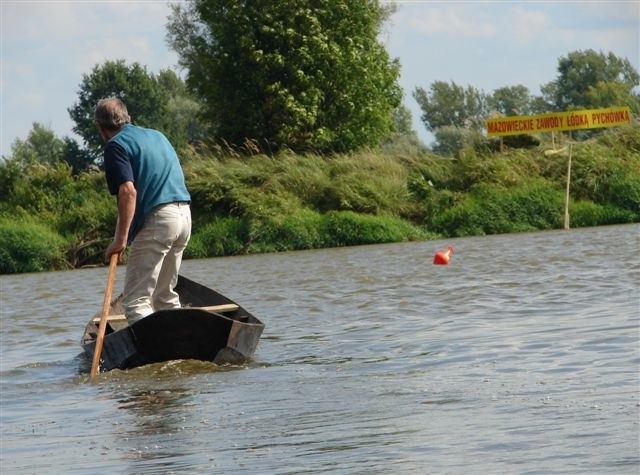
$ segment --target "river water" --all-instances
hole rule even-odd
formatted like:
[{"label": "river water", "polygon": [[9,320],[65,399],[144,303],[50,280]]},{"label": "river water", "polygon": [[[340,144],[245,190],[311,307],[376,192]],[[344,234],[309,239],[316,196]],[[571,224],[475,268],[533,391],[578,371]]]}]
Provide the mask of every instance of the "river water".
[{"label": "river water", "polygon": [[[91,382],[79,343],[86,320],[100,311],[106,283],[107,268],[1,277],[1,438],[0,474],[295,474],[302,473],[395,474],[605,474],[638,474],[640,467],[640,224],[572,230],[185,261],[182,274],[228,295],[267,324],[253,361],[241,366],[216,366],[208,363],[180,361],[106,373]],[[432,265],[434,252],[453,244],[456,250],[448,266]],[[122,288],[124,267],[117,268],[116,292]]]}]

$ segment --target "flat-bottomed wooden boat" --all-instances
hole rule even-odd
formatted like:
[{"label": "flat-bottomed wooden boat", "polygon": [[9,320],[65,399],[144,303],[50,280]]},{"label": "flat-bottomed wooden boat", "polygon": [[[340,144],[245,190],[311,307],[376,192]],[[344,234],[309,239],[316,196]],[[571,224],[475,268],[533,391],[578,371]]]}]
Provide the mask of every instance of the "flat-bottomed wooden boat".
[{"label": "flat-bottomed wooden boat", "polygon": [[[178,294],[183,308],[157,311],[130,325],[124,316],[111,313],[108,317],[100,363],[100,372],[115,369],[127,369],[147,364],[171,360],[192,359],[222,363],[235,363],[252,358],[265,325],[238,304],[217,292],[180,275],[175,289]],[[86,326],[81,343],[88,356],[93,359],[100,318],[95,316]]]}]

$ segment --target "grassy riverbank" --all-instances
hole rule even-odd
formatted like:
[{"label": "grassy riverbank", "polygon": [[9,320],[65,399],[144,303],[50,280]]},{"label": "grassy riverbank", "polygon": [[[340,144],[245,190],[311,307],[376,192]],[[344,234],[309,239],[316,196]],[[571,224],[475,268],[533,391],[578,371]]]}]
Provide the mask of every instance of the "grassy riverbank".
[{"label": "grassy riverbank", "polygon": [[[562,228],[567,166],[567,153],[547,154],[550,142],[530,149],[512,149],[502,153],[489,151],[486,143],[462,151],[455,157],[441,157],[415,147],[390,147],[384,152],[362,151],[358,153],[328,157],[282,153],[273,157],[260,154],[242,156],[222,149],[181,153],[187,182],[193,201],[194,233],[185,257],[193,258],[429,239],[442,237],[507,233]],[[93,171],[74,178],[66,164],[21,166],[9,162],[0,169],[1,200],[0,205],[0,273],[50,270],[98,264],[112,234],[116,215],[114,199],[108,195],[102,172]],[[640,221],[640,126],[606,132],[596,139],[573,144],[569,211],[573,228]]]}]

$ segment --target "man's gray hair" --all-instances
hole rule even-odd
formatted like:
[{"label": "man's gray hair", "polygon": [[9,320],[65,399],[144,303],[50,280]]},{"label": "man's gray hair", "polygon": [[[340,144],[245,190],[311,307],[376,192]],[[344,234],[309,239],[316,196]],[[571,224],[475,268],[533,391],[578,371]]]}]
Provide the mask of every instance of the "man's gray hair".
[{"label": "man's gray hair", "polygon": [[131,122],[126,105],[119,99],[115,97],[100,99],[96,107],[94,115],[95,121],[101,126],[110,130],[117,130],[124,125]]}]

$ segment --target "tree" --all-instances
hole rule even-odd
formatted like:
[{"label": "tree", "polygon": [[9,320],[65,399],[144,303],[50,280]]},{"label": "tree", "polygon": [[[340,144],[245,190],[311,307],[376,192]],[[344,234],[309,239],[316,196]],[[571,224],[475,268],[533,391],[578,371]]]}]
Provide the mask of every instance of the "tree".
[{"label": "tree", "polygon": [[543,88],[547,91],[547,99],[559,110],[599,108],[628,105],[636,115],[640,111],[640,95],[633,89],[640,84],[640,76],[628,59],[619,58],[610,52],[606,54],[592,50],[575,51],[559,59],[557,79]]},{"label": "tree", "polygon": [[602,81],[589,88],[585,96],[586,101],[590,103],[590,107],[597,108],[603,108],[626,105],[630,107],[632,111],[636,114],[640,113],[640,95],[631,90],[628,85],[620,82],[608,82]]},{"label": "tree", "polygon": [[106,62],[102,65],[95,66],[89,75],[83,75],[82,81],[78,94],[79,100],[68,112],[75,123],[74,132],[83,138],[85,144],[95,159],[99,161],[103,144],[102,140],[94,124],[94,112],[96,104],[100,99],[113,96],[121,99],[125,102],[133,122],[140,126],[159,127],[164,122],[167,109],[168,96],[164,89],[160,88],[144,67],[137,63],[127,66],[124,60]]},{"label": "tree", "polygon": [[198,118],[201,110],[200,106],[193,96],[188,91],[186,85],[182,79],[170,70],[162,70],[156,77],[158,85],[166,91],[169,97],[167,105],[167,112],[164,123],[164,128],[174,145],[178,147],[188,143],[195,143],[203,140],[206,135],[206,128],[203,122]]},{"label": "tree", "polygon": [[532,105],[533,99],[527,87],[522,85],[507,86],[496,89],[491,96],[487,98],[489,108],[505,116],[521,116],[528,115],[533,113],[533,107]]},{"label": "tree", "polygon": [[394,123],[394,131],[396,134],[414,137],[417,135],[412,126],[412,115],[410,110],[404,105],[401,105],[395,109],[393,113]]},{"label": "tree", "polygon": [[71,166],[74,176],[76,176],[80,173],[87,170],[93,163],[91,155],[88,150],[81,147],[76,140],[69,137],[63,137],[63,153],[61,159],[66,162]]},{"label": "tree", "polygon": [[443,126],[438,128],[434,131],[435,141],[432,148],[433,152],[442,156],[455,157],[465,148],[473,148],[475,144],[481,139],[479,132],[456,126]]},{"label": "tree", "polygon": [[559,110],[555,103],[555,98],[557,89],[557,85],[554,81],[549,83],[544,84],[540,87],[541,95],[533,97],[531,104],[533,114],[542,114],[552,112],[556,112]]},{"label": "tree", "polygon": [[86,150],[82,149],[76,141],[69,137],[60,138],[56,136],[52,129],[37,122],[34,122],[26,140],[16,139],[11,148],[11,155],[5,159],[3,163],[11,163],[15,170],[24,171],[29,165],[36,164],[53,166],[65,161],[72,168],[74,175],[86,170],[91,161]]},{"label": "tree", "polygon": [[57,137],[51,128],[45,126],[37,122],[34,122],[26,140],[16,139],[11,147],[12,153],[8,160],[13,161],[21,167],[34,163],[39,163],[49,165],[53,165],[59,162],[63,156],[65,145],[64,141]]},{"label": "tree", "polygon": [[200,98],[203,116],[211,126],[214,137],[240,146],[247,140],[255,140],[273,150],[284,147],[299,151],[313,150],[323,152],[346,151],[380,143],[393,131],[393,111],[400,104],[401,90],[398,84],[399,62],[391,60],[377,36],[390,11],[377,1],[293,0],[289,2],[208,0],[190,0],[173,6],[173,14],[168,26],[168,41],[180,56],[180,63],[187,71],[186,83]]},{"label": "tree", "polygon": [[487,97],[485,93],[470,86],[465,89],[452,81],[448,83],[441,81],[437,81],[431,84],[428,92],[420,87],[416,88],[413,95],[422,110],[421,119],[425,125],[426,129],[433,132],[440,127],[450,126],[475,130],[481,130],[484,126],[484,122],[488,114]]},{"label": "tree", "polygon": [[[72,130],[82,137],[90,160],[100,162],[103,144],[94,124],[94,112],[97,102],[102,98],[114,96],[123,100],[126,104],[133,123],[142,126],[154,128],[164,132],[175,147],[179,148],[191,140],[200,139],[201,129],[196,117],[198,106],[186,89],[184,82],[173,72],[169,70],[161,71],[157,76],[148,72],[146,68],[137,63],[127,65],[123,59],[95,66],[90,74],[83,76],[78,95],[79,101],[68,110],[76,125]],[[192,136],[190,131],[197,135]]]},{"label": "tree", "polygon": [[401,104],[394,112],[394,131],[386,141],[382,145],[382,149],[386,154],[393,155],[409,155],[416,152],[423,152],[427,150],[426,146],[422,143],[412,125],[412,116],[411,112],[405,105]]}]

